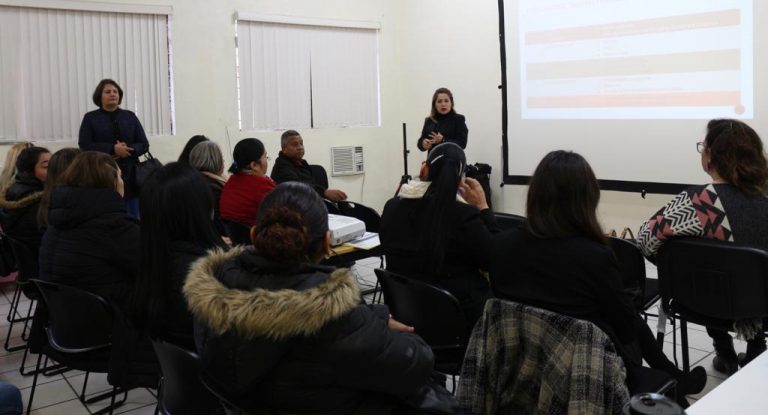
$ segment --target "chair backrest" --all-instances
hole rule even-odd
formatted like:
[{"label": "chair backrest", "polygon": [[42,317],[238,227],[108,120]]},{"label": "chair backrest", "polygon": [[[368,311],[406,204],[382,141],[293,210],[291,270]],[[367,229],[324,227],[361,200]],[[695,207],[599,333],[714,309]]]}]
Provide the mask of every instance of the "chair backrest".
[{"label": "chair backrest", "polygon": [[494,212],[497,223],[502,230],[506,230],[518,227],[525,223],[526,217],[514,214],[498,212]]},{"label": "chair backrest", "polygon": [[213,395],[219,400],[220,405],[224,410],[225,415],[248,415],[249,413],[240,407],[227,397],[225,393],[221,391],[221,388],[216,385],[216,382],[207,377],[206,377],[204,373],[199,378],[203,386]]},{"label": "chair backrest", "polygon": [[162,413],[170,415],[186,414],[191,415],[202,415],[215,414],[219,406],[218,399],[204,386],[200,378],[202,370],[202,362],[197,354],[166,341],[159,339],[152,339],[153,346],[161,367],[162,377],[162,385],[159,398],[159,405]]},{"label": "chair backrest", "polygon": [[48,325],[46,329],[50,345],[59,352],[66,353],[80,353],[105,347],[110,345],[113,326],[114,314],[112,307],[100,296],[84,290],[66,285],[33,279],[32,281],[39,290],[48,310]]},{"label": "chair backrest", "polygon": [[731,320],[766,317],[768,313],[768,252],[755,248],[742,246],[731,243],[700,238],[681,238],[666,242],[660,250],[657,262],[662,303],[668,308],[671,300],[689,310],[707,317]]},{"label": "chair backrest", "polygon": [[638,311],[642,310],[644,300],[646,276],[645,258],[634,243],[629,240],[613,237],[608,238],[611,247],[616,257],[622,277],[624,292],[629,294],[633,300],[633,304]]},{"label": "chair backrest", "polygon": [[416,334],[420,335],[433,350],[437,351],[446,349],[463,348],[466,344],[466,320],[458,300],[449,292],[429,284],[381,269],[376,269],[375,272],[382,287],[385,302],[388,306],[394,319],[414,327]]},{"label": "chair backrest", "polygon": [[16,261],[18,269],[17,279],[17,283],[24,284],[30,280],[39,276],[39,266],[37,254],[28,246],[22,242],[10,237],[6,236]]},{"label": "chair backrest", "polygon": [[609,337],[593,323],[518,303],[494,298],[486,302],[483,315],[474,328],[463,363],[457,396],[464,412],[473,414],[520,413],[620,413],[622,407],[629,399],[623,362],[617,354]]},{"label": "chair backrest", "polygon": [[327,199],[323,198],[327,211],[330,214],[336,214],[340,216],[341,212],[337,204]]},{"label": "chair backrest", "polygon": [[354,217],[365,223],[366,231],[378,233],[380,228],[381,216],[373,209],[356,202],[350,202],[344,201],[338,203],[340,214],[346,216]]},{"label": "chair backrest", "polygon": [[327,173],[324,167],[320,165],[309,165],[310,170],[312,174],[314,180],[316,184],[325,188],[328,188],[329,184]]},{"label": "chair backrest", "polygon": [[232,241],[236,245],[251,245],[250,232],[250,227],[248,224],[230,220],[222,218],[222,222],[226,230]]}]

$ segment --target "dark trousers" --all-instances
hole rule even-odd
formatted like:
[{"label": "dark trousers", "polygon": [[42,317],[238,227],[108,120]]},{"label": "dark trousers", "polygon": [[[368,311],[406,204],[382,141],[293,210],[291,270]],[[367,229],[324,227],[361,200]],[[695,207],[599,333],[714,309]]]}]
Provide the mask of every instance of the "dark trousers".
[{"label": "dark trousers", "polygon": [[[715,350],[718,356],[728,361],[735,362],[737,359],[733,344],[733,340],[728,331],[724,330],[707,327],[707,333],[713,340]],[[750,361],[766,350],[766,338],[765,333],[759,333],[753,338],[747,340],[746,362]]]}]

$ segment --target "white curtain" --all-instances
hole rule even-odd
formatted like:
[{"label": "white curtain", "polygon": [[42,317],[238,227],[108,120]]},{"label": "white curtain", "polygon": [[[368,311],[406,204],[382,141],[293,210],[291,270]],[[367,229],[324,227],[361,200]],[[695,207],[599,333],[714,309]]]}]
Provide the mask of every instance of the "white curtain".
[{"label": "white curtain", "polygon": [[168,15],[113,13],[0,6],[0,122],[0,140],[64,140],[77,138],[81,120],[85,112],[97,109],[91,98],[93,91],[102,78],[113,78],[123,89],[124,95],[121,107],[135,111],[148,136],[170,134],[172,129],[168,34]]},{"label": "white curtain", "polygon": [[241,124],[241,130],[261,130],[359,126],[379,126],[379,114],[378,31],[374,29],[360,29],[246,21],[238,22],[238,42]]}]

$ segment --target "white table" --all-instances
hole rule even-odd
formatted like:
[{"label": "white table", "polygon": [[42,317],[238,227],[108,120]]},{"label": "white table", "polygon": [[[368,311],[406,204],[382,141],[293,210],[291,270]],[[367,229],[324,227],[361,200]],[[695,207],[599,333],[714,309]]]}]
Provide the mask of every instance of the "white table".
[{"label": "white table", "polygon": [[686,410],[687,415],[730,415],[768,414],[768,352],[764,352],[742,369],[741,369],[703,397]]}]

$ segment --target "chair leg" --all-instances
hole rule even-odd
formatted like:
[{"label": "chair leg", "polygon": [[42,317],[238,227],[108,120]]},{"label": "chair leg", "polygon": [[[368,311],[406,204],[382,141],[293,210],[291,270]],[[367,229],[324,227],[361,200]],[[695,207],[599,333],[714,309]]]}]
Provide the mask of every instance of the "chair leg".
[{"label": "chair leg", "polygon": [[688,343],[687,328],[687,322],[682,318],[680,322],[681,330],[681,344],[682,352],[681,350],[683,361],[683,371],[686,373],[690,372],[689,359]]},{"label": "chair leg", "polygon": [[677,340],[676,331],[676,324],[675,319],[674,317],[670,317],[670,321],[672,326],[673,334],[673,347],[672,351],[673,355],[673,360],[675,364],[676,367],[679,367],[676,350],[676,338]]},{"label": "chair leg", "polygon": [[16,307],[18,303],[21,293],[21,291],[18,285],[16,285],[13,297],[12,296],[11,306],[9,310],[9,314],[6,317],[7,321],[10,322],[15,321],[16,317]]},{"label": "chair leg", "polygon": [[85,398],[86,388],[89,376],[89,371],[88,373],[86,370],[84,379],[81,393],[79,397],[80,401],[85,404],[86,402]]},{"label": "chair leg", "polygon": [[24,325],[21,336],[22,340],[27,341],[28,341],[30,333],[27,332],[28,328],[30,328],[30,324],[29,324],[33,317],[32,311],[35,303],[35,300],[30,300],[30,303],[26,319],[25,317]]},{"label": "chair leg", "polygon": [[40,370],[40,365],[42,358],[42,354],[43,353],[39,354],[34,375],[32,387],[30,393],[27,404],[27,415],[30,415],[33,400],[37,382]]}]

